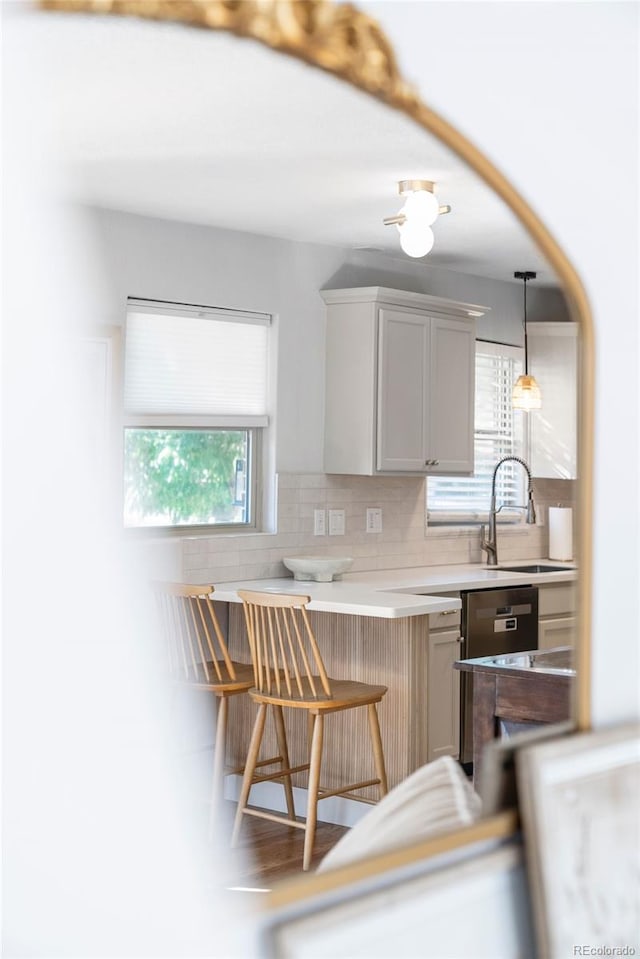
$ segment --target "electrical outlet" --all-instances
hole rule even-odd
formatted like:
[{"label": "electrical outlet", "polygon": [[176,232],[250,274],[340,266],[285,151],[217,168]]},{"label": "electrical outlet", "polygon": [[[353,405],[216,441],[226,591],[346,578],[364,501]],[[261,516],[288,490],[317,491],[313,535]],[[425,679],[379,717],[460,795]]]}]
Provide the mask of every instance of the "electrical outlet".
[{"label": "electrical outlet", "polygon": [[366,508],[366,533],[378,533],[382,532],[382,508]]},{"label": "electrical outlet", "polygon": [[322,536],[326,535],[326,509],[314,509],[314,535],[318,536]]},{"label": "electrical outlet", "polygon": [[329,509],[329,535],[345,535],[345,509]]}]

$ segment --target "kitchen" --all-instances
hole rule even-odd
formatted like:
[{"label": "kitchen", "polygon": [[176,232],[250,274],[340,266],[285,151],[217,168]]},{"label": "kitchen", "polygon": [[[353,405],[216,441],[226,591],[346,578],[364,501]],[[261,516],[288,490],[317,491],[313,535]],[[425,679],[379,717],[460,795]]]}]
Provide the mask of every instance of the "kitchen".
[{"label": "kitchen", "polygon": [[[215,584],[219,593],[226,582],[266,581],[288,574],[281,562],[292,555],[352,556],[355,560],[346,580],[381,569],[420,569],[420,586],[428,585],[431,569],[482,564],[479,526],[456,528],[425,523],[425,476],[355,476],[352,467],[343,475],[324,471],[326,310],[321,290],[380,286],[424,296],[481,304],[474,319],[478,338],[517,345],[522,342],[522,284],[513,280],[511,267],[535,264],[541,279],[529,285],[529,338],[532,368],[543,360],[551,370],[556,353],[534,334],[539,321],[561,325],[569,318],[561,292],[549,284],[550,272],[532,247],[516,248],[521,259],[514,265],[512,246],[500,271],[505,280],[472,274],[473,264],[465,272],[409,260],[396,246],[380,252],[263,235],[279,212],[281,194],[263,183],[241,204],[235,197],[227,212],[223,197],[231,174],[218,171],[221,185],[208,184],[215,225],[181,222],[171,205],[184,206],[186,199],[171,192],[162,179],[176,173],[172,164],[158,175],[163,182],[150,199],[147,167],[122,160],[114,173],[108,160],[83,160],[82,183],[99,207],[88,211],[109,280],[107,303],[101,304],[103,323],[121,324],[130,298],[253,311],[272,315],[278,344],[270,361],[278,375],[270,378],[269,423],[263,447],[263,532],[145,538],[131,543],[153,578]],[[574,449],[567,462],[541,464],[538,454],[534,497],[540,516],[540,525],[499,524],[500,561],[523,561],[548,556],[545,508],[575,503],[575,420],[558,439],[556,449]],[[450,673],[450,697],[439,712],[452,718],[440,741],[418,747],[411,761],[400,759],[394,782],[421,762],[458,751],[456,674]],[[553,370],[561,391],[555,409],[575,410],[576,386],[569,352],[566,381]],[[315,512],[344,511],[344,533],[314,535]],[[543,613],[543,622],[574,630],[575,597],[568,595],[564,606]],[[401,124],[401,131],[381,129],[372,155],[402,136],[403,148],[414,156],[424,144],[409,142],[410,132]],[[304,182],[286,185],[297,221],[279,231],[298,229],[299,211],[311,192]],[[105,190],[111,207],[138,207],[162,201],[171,220],[106,207]],[[366,532],[366,509],[381,510],[382,532]],[[331,112],[317,89],[301,98],[316,105],[318,112]],[[437,226],[437,231],[455,229],[456,206]],[[441,591],[467,589],[468,581],[440,583]],[[374,130],[381,121],[375,106],[363,125]],[[227,217],[237,226],[247,224],[246,233],[216,225]],[[460,656],[454,633],[448,648],[449,661]],[[401,203],[393,196],[397,184],[391,181],[389,203]],[[267,136],[261,127],[253,133],[257,141]],[[267,211],[262,194],[274,195]],[[408,701],[402,690],[395,691],[398,702]],[[313,210],[304,218],[305,224],[320,214]],[[246,742],[248,731],[243,724],[238,735]],[[109,137],[119,137],[112,118]],[[263,125],[278,121],[267,113]],[[313,114],[306,122],[312,126],[318,121]],[[65,97],[67,115],[74,116]],[[473,229],[466,221],[465,236]]]},{"label": "kitchen", "polygon": [[[324,78],[297,79],[296,144],[282,128],[280,88],[289,88],[291,64],[269,69],[270,93],[245,79],[267,67],[253,50],[241,64],[228,37],[216,37],[217,69],[245,80],[237,104],[221,93],[217,104],[205,103],[216,119],[215,138],[193,122],[180,132],[183,150],[191,137],[184,168],[176,167],[171,133],[153,125],[151,103],[160,92],[139,93],[129,113],[113,108],[120,95],[117,86],[100,87],[105,102],[77,103],[66,94],[61,130],[74,161],[74,191],[92,202],[84,208],[108,281],[100,310],[100,322],[107,325],[116,376],[126,347],[116,337],[128,311],[147,301],[269,314],[273,319],[266,381],[268,426],[262,430],[260,519],[254,532],[161,536],[148,535],[128,543],[154,579],[173,579],[222,586],[225,582],[264,581],[288,574],[281,561],[291,555],[350,556],[355,560],[346,580],[378,570],[421,569],[423,586],[430,583],[424,568],[482,563],[479,525],[455,528],[426,522],[426,477],[409,468],[409,475],[354,475],[359,467],[342,466],[325,471],[326,413],[337,386],[326,365],[327,289],[381,288],[405,291],[409,302],[429,301],[431,312],[444,302],[483,304],[472,311],[476,338],[520,346],[523,334],[522,284],[512,279],[513,268],[534,265],[540,275],[527,289],[531,365],[536,372],[544,360],[554,374],[555,408],[566,415],[552,453],[565,452],[565,459],[545,463],[532,446],[538,473],[534,493],[540,524],[500,523],[500,561],[538,559],[548,554],[544,514],[548,505],[575,503],[576,425],[565,413],[576,406],[575,367],[567,353],[567,382],[555,369],[547,338],[535,336],[536,323],[567,323],[567,308],[547,265],[495,198],[444,149],[400,117],[388,116],[353,92],[325,88]],[[305,148],[310,132],[326,116],[335,116],[340,129],[326,137],[327,144],[338,141],[348,128],[369,130],[366,154],[376,158],[374,169],[390,170],[429,152],[433,169],[449,165],[444,184],[462,182],[459,204],[435,225],[436,247],[426,260],[410,260],[398,247],[396,229],[382,225],[382,215],[398,203],[396,182],[376,171],[376,186],[359,199],[355,176],[353,208],[346,203],[344,157],[329,148],[312,157]],[[344,514],[344,533],[314,535],[312,521],[317,510]],[[327,243],[328,237],[357,235],[361,247],[372,222],[381,251]],[[153,70],[143,33],[133,35],[131,55],[142,75]],[[458,749],[455,719],[443,742],[430,744],[421,761]],[[229,188],[257,149],[261,149],[260,176],[238,181],[238,195]],[[489,229],[509,239],[481,259],[478,238]],[[381,510],[382,531],[365,532],[366,509]],[[522,419],[544,416],[545,450],[549,447],[551,391],[543,414],[518,414]],[[170,142],[157,144],[153,178],[142,159],[152,147],[153,136]],[[557,613],[573,626],[575,600],[570,596]],[[88,155],[76,132],[90,128],[96,140]],[[307,162],[295,179],[288,154],[292,149]],[[103,155],[102,140],[119,145],[117,161]],[[210,50],[199,40],[194,47],[188,51],[205,62]],[[464,214],[466,208],[492,215],[491,225]],[[215,152],[222,138],[233,162]],[[128,426],[147,425],[126,410]],[[196,198],[207,195],[207,209],[200,212]],[[360,170],[362,148],[349,162]],[[170,74],[161,80],[167,89],[177,82]],[[334,198],[326,187],[334,182],[341,186]],[[91,57],[91,45],[84,39],[83,57]],[[452,671],[451,700],[456,698],[456,678]],[[205,143],[207,154],[205,172],[200,154]],[[448,656],[457,659],[458,649],[451,644]],[[442,591],[455,591],[455,578]]]},{"label": "kitchen", "polygon": [[[127,277],[101,319],[111,324],[122,314],[123,300],[120,292],[126,285],[127,295],[150,295],[169,302],[192,302],[213,306],[222,301],[227,306],[242,300],[242,306],[279,314],[279,367],[275,461],[278,478],[277,523],[268,548],[260,534],[248,534],[241,544],[221,543],[220,537],[193,537],[181,543],[146,543],[136,548],[153,554],[155,567],[164,574],[220,583],[237,580],[263,579],[281,572],[280,559],[303,547],[318,549],[307,526],[314,509],[346,509],[346,530],[337,548],[327,536],[321,544],[328,554],[357,553],[355,568],[365,572],[378,569],[479,563],[482,559],[478,530],[449,532],[442,529],[424,531],[424,480],[407,478],[388,480],[372,477],[344,481],[321,471],[317,425],[322,417],[322,344],[321,301],[308,310],[311,292],[298,293],[298,330],[285,322],[283,309],[273,294],[270,301],[245,280],[241,295],[227,272],[226,278],[216,275],[212,264],[220,264],[221,274],[229,270],[233,245],[246,273],[247,261],[281,279],[286,264],[275,270],[264,255],[264,244],[251,237],[251,256],[238,238],[225,233],[217,246],[209,228],[171,224],[148,217],[100,210],[95,215],[111,277]],[[411,283],[410,271],[387,261],[380,254],[334,254],[334,267],[308,286],[314,289],[367,285],[384,275],[384,286],[406,289]],[[500,530],[501,561],[546,557],[544,526],[532,529]],[[382,510],[383,532],[365,534],[363,509],[367,506]],[[535,495],[543,501],[573,503],[573,491],[564,486]],[[435,266],[433,272],[422,269],[420,283],[430,295],[439,295]],[[304,273],[304,250],[288,249],[291,264]],[[496,303],[495,297],[481,295],[482,281],[473,282],[478,291],[468,298],[473,302]],[[512,284],[514,318],[521,324],[520,291]],[[345,265],[351,270],[348,281],[334,278]],[[213,288],[229,291],[221,300],[213,300]],[[180,264],[185,274],[179,277],[170,264]],[[460,280],[455,298],[466,299]],[[456,283],[450,276],[441,278],[443,285]],[[367,542],[367,535],[375,540],[375,553]],[[136,274],[137,259],[144,260]],[[288,352],[291,364],[282,363]]]}]

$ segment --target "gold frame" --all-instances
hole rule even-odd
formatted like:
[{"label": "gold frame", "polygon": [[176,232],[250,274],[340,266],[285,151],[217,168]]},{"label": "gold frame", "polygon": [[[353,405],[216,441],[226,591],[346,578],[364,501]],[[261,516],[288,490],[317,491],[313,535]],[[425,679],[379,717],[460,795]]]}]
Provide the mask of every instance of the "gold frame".
[{"label": "gold frame", "polygon": [[[591,626],[590,605],[592,571],[592,493],[594,398],[594,330],[586,293],[576,272],[553,236],[501,172],[465,137],[421,100],[415,90],[401,77],[390,42],[376,22],[353,5],[321,0],[39,0],[40,10],[130,16],[228,32],[257,41],[340,78],[410,117],[457,154],[510,208],[551,265],[562,284],[572,319],[580,325],[581,341],[579,396],[579,489],[577,517],[581,533],[578,545],[579,578],[576,697],[574,715],[578,731],[590,729]],[[483,820],[472,826],[342,868],[280,885],[268,898],[269,908],[281,907],[484,839],[504,839],[516,832],[518,821],[517,809]]]}]

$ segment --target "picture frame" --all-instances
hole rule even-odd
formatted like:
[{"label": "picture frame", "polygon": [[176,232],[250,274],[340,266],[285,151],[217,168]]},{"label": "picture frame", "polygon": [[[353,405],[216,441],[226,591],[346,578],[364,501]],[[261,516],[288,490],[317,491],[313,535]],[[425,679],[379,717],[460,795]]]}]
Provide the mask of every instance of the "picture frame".
[{"label": "picture frame", "polygon": [[585,732],[519,749],[516,758],[517,783],[538,952],[541,956],[634,955],[640,951],[640,817],[637,810],[640,791],[640,725],[633,724],[602,731]]},{"label": "picture frame", "polygon": [[[262,954],[269,959],[327,959],[387,959],[392,955],[456,956],[475,955],[478,941],[483,943],[483,956],[517,955],[522,959],[534,959],[532,930],[522,845],[516,838],[503,842],[490,841],[466,846],[453,855],[449,852],[389,871],[383,878],[376,873],[343,891],[333,890],[271,912],[264,917],[260,944]],[[523,950],[523,942],[532,946]]]},{"label": "picture frame", "polygon": [[519,751],[531,745],[569,735],[575,731],[575,724],[570,720],[559,723],[555,723],[533,728],[529,731],[519,733],[514,737],[496,738],[485,746],[481,773],[477,787],[482,803],[483,815],[488,816],[496,815],[517,805],[516,758]]}]

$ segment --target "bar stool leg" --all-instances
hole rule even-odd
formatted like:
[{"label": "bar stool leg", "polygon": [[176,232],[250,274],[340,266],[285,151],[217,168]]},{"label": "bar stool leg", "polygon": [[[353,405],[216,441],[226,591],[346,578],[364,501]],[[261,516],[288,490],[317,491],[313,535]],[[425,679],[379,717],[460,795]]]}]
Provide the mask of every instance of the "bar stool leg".
[{"label": "bar stool leg", "polygon": [[307,712],[307,761],[310,762],[314,725],[314,716],[311,712]]},{"label": "bar stool leg", "polygon": [[303,871],[310,869],[316,828],[318,794],[323,744],[323,728],[324,716],[319,712],[315,717],[311,749],[310,766],[308,786],[308,798],[303,861]]},{"label": "bar stool leg", "polygon": [[244,810],[247,805],[255,769],[265,728],[267,704],[261,702],[259,706],[250,742],[240,796],[231,839],[231,847],[235,846],[238,839]]},{"label": "bar stool leg", "polygon": [[368,715],[371,738],[372,742],[376,774],[380,780],[379,793],[380,798],[387,794],[388,788],[383,749],[382,745],[377,708],[377,704],[373,703],[368,705]]},{"label": "bar stool leg", "polygon": [[[277,740],[279,753],[282,757],[282,764],[284,769],[290,769],[290,764],[287,740],[282,707],[277,705],[273,706]],[[290,775],[283,776],[283,784],[288,814],[291,819],[295,820],[295,810],[291,779]]]},{"label": "bar stool leg", "polygon": [[214,749],[214,757],[208,836],[210,840],[213,836],[214,826],[223,792],[224,766],[226,751],[226,741],[228,710],[228,699],[225,695],[218,697],[218,707],[216,723],[216,735]]}]

